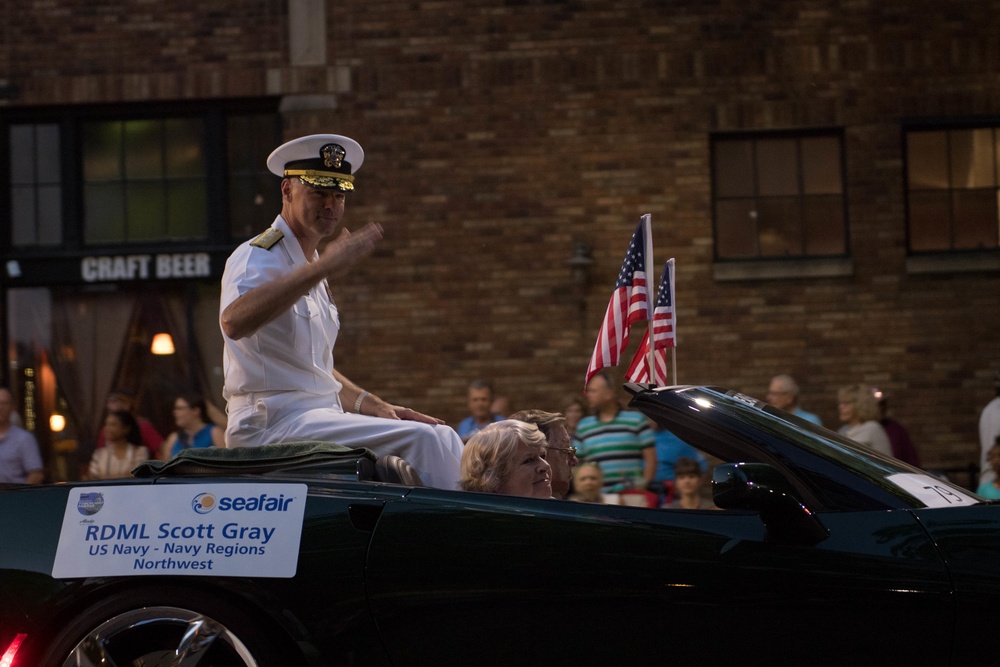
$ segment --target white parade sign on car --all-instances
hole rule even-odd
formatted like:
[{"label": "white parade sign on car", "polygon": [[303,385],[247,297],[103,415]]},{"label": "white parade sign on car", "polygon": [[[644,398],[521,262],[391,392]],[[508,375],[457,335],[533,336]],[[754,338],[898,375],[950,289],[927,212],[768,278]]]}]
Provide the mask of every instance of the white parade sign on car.
[{"label": "white parade sign on car", "polygon": [[190,575],[289,578],[295,576],[307,494],[306,484],[237,484],[177,484],[173,485],[80,487],[71,489],[64,515],[52,576],[58,578],[143,575]]},{"label": "white parade sign on car", "polygon": [[889,481],[924,503],[928,507],[946,507],[978,504],[980,500],[961,492],[949,485],[944,484],[938,479],[926,474],[914,474],[898,473],[886,477]]}]

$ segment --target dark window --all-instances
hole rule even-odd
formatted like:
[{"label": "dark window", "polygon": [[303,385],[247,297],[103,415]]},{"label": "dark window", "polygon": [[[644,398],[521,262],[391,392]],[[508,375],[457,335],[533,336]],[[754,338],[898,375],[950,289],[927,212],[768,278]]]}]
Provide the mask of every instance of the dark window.
[{"label": "dark window", "polygon": [[50,246],[70,247],[202,241],[225,243],[250,236],[269,226],[280,207],[277,178],[266,170],[266,156],[281,140],[280,116],[267,101],[196,108],[180,104],[176,110],[138,106],[109,111],[84,108],[73,110],[34,110],[6,118],[9,219],[12,246],[23,248]]},{"label": "dark window", "polygon": [[84,219],[84,243],[89,244],[207,238],[207,189],[205,147],[205,121],[199,118],[91,122],[83,124],[82,139]]},{"label": "dark window", "polygon": [[996,249],[1000,243],[1000,216],[998,212],[998,197],[1000,193],[997,164],[997,143],[1000,138],[995,127],[941,129],[911,129],[905,131],[908,227],[909,250],[913,253],[938,251]]},{"label": "dark window", "polygon": [[713,139],[713,198],[715,219],[717,259],[756,259],[846,255],[846,222],[843,183],[842,136],[837,132],[812,132],[802,134],[722,136]]},{"label": "dark window", "polygon": [[59,246],[62,242],[62,177],[61,146],[59,128],[57,124],[18,124],[10,126],[9,133],[10,157],[9,155],[12,244],[19,247],[34,245],[43,246]]}]

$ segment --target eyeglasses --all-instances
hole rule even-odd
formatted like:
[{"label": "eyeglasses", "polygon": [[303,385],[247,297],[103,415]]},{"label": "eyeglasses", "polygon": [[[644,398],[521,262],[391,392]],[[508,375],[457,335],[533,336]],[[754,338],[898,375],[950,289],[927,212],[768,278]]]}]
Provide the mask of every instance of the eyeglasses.
[{"label": "eyeglasses", "polygon": [[576,456],[577,448],[573,446],[567,447],[555,447],[547,446],[546,449],[551,450],[560,451],[564,451],[569,453],[570,458]]}]

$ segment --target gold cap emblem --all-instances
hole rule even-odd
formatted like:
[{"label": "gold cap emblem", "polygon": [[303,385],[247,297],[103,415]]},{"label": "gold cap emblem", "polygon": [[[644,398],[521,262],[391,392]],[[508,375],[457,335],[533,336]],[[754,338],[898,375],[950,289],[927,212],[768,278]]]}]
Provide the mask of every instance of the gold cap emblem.
[{"label": "gold cap emblem", "polygon": [[344,148],[336,144],[327,144],[322,147],[320,151],[324,166],[328,167],[341,168],[343,159],[347,156]]}]

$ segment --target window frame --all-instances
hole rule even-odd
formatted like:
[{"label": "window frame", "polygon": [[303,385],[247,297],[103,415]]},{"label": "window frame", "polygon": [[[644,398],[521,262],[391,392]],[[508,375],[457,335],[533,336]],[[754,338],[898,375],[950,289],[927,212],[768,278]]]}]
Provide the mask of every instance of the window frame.
[{"label": "window frame", "polygon": [[[166,246],[210,248],[229,247],[232,242],[229,220],[227,145],[227,120],[232,116],[248,114],[274,114],[276,136],[282,137],[282,118],[280,112],[280,97],[264,97],[121,104],[109,105],[74,105],[55,107],[19,107],[0,110],[0,182],[4,185],[0,190],[0,235],[8,255],[15,253],[22,256],[51,256],[89,254],[124,249],[141,253]],[[206,236],[200,239],[115,241],[87,244],[84,240],[84,198],[82,130],[84,123],[97,121],[162,120],[197,116],[205,121],[205,166],[208,191]],[[10,125],[35,125],[52,124],[58,125],[61,146],[62,220],[62,242],[59,246],[31,245],[13,247],[10,150]]]},{"label": "window frame", "polygon": [[[907,262],[908,273],[931,273],[961,271],[997,270],[1000,266],[1000,144],[1000,117],[993,116],[985,117],[972,117],[903,119],[900,124],[900,149],[902,158],[902,189]],[[931,191],[927,189],[910,190],[910,162],[909,139],[912,132],[933,132],[970,131],[978,129],[989,129],[993,131],[994,199],[997,203],[997,245],[992,247],[955,248],[954,207],[954,193],[987,188],[952,188],[951,149],[950,138],[946,146],[948,153],[948,163],[946,170],[949,176],[949,186],[940,190],[948,193],[949,210],[948,233],[950,247],[913,250],[911,215],[911,193]]]},{"label": "window frame", "polygon": [[[208,234],[209,197],[208,147],[215,144],[215,138],[208,136],[208,121],[202,113],[143,119],[89,120],[81,123],[95,142],[96,152],[84,147],[79,153],[83,163],[85,211],[83,217],[85,239],[104,233],[108,238],[104,241],[85,240],[88,247],[117,243],[132,245],[145,241],[160,242],[178,238],[203,241]],[[198,159],[177,169],[170,158],[185,149],[197,148]],[[108,214],[109,210],[118,210],[121,229],[116,231],[109,220],[116,217]],[[198,205],[185,209],[183,201],[198,201]]]},{"label": "window frame", "polygon": [[[844,128],[840,127],[811,128],[758,131],[718,132],[710,134],[710,165],[712,184],[713,259],[716,265],[716,279],[729,279],[771,277],[791,277],[801,275],[842,275],[850,270],[850,224],[847,194],[846,151]],[[818,254],[761,255],[759,250],[760,232],[756,229],[757,256],[722,257],[719,252],[719,203],[731,198],[718,195],[718,142],[737,140],[753,142],[754,150],[758,141],[793,139],[798,157],[797,177],[798,191],[795,196],[801,213],[797,226],[800,234],[804,239],[804,206],[811,198],[831,195],[810,195],[805,192],[803,180],[804,166],[801,157],[802,139],[831,137],[838,142],[840,162],[840,196],[843,225],[843,252]],[[759,202],[772,196],[760,194],[760,175],[754,166],[753,181],[753,194],[749,197]],[[745,267],[749,270],[745,276],[740,267]]]},{"label": "window frame", "polygon": [[[44,128],[55,128],[57,151],[62,154],[60,126],[54,123],[37,122],[30,124],[17,124],[30,128],[30,138],[32,158],[30,178],[15,182],[13,171],[9,166],[12,147],[5,152],[9,176],[7,181],[9,188],[7,192],[10,202],[8,209],[11,221],[14,220],[15,199],[11,192],[16,189],[29,191],[32,202],[31,207],[35,225],[31,232],[34,242],[29,246],[19,246],[14,243],[14,230],[12,225],[9,247],[57,247],[63,243],[63,207],[62,202],[64,187],[62,180],[62,162],[57,158],[58,173],[48,179],[41,176],[39,161],[39,129]],[[44,231],[39,219],[42,213],[41,198],[41,190],[54,187],[59,191],[58,216],[58,239],[48,243],[42,243],[39,236]],[[5,139],[10,142],[9,129]]]}]

